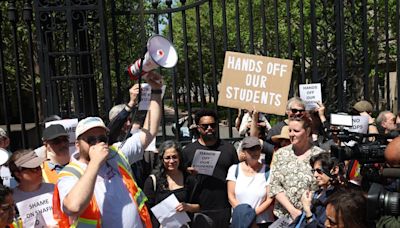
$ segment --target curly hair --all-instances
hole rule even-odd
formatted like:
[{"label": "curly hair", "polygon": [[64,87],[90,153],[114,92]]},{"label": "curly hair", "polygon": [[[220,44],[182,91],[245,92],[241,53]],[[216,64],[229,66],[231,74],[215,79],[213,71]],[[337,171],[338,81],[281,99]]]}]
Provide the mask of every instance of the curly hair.
[{"label": "curly hair", "polygon": [[166,171],[163,160],[164,155],[166,150],[171,149],[171,148],[175,149],[177,153],[179,158],[179,162],[178,169],[183,172],[185,171],[182,159],[183,155],[182,154],[182,149],[179,143],[173,140],[167,140],[160,145],[158,155],[159,160],[153,172],[156,178],[156,185],[158,190],[167,190],[168,188],[168,184],[166,175]]},{"label": "curly hair", "polygon": [[201,118],[205,116],[209,116],[213,117],[216,122],[220,121],[218,120],[218,116],[216,112],[214,110],[210,109],[203,109],[196,112],[195,117],[195,123],[198,124],[199,124]]}]

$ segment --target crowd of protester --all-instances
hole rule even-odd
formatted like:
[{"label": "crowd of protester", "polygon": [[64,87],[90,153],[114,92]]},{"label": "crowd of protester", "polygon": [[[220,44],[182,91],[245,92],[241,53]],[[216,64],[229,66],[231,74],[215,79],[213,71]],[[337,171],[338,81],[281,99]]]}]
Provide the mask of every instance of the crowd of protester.
[{"label": "crowd of protester", "polygon": [[[8,151],[10,139],[4,130],[0,128],[0,146],[7,161],[1,168],[2,185],[0,185],[0,227],[35,227],[39,224],[51,227],[165,227],[150,209],[162,202],[173,194],[179,202],[173,210],[178,213],[186,212],[191,221],[182,227],[270,227],[352,227],[398,227],[400,219],[397,214],[384,221],[370,220],[367,216],[367,190],[361,184],[363,175],[357,175],[361,166],[357,161],[343,161],[331,155],[331,145],[342,146],[343,142],[337,134],[337,126],[331,126],[325,113],[325,106],[321,103],[315,104],[315,108],[307,111],[304,102],[296,96],[288,100],[286,110],[286,119],[271,125],[268,116],[255,110],[239,110],[235,124],[243,139],[237,148],[219,137],[219,116],[214,110],[199,110],[194,117],[196,137],[191,143],[183,145],[173,140],[164,141],[145,159],[146,149],[157,135],[161,116],[161,76],[152,72],[145,78],[152,88],[151,101],[143,122],[129,118],[137,105],[139,87],[135,84],[129,91],[130,99],[127,104],[117,105],[110,111],[108,126],[98,117],[87,117],[79,121],[75,134],[75,151],[70,154],[68,133],[61,124],[51,125],[44,129],[42,137],[43,146],[36,149],[20,149],[12,153]],[[367,101],[360,101],[353,105],[350,114],[366,116],[368,120],[368,133],[390,136],[385,139],[387,143],[397,137],[399,118],[390,111],[382,111],[375,120],[372,115],[372,105]],[[200,174],[193,163],[195,155],[198,150],[220,152],[211,175]],[[396,167],[400,165],[400,148],[391,145],[391,150],[384,155],[391,160],[381,166]],[[50,205],[31,214],[23,214],[27,209],[42,206],[46,203]],[[399,179],[394,179],[390,184],[397,192],[400,188]],[[364,140],[373,141],[380,137],[376,135],[370,135]]]}]

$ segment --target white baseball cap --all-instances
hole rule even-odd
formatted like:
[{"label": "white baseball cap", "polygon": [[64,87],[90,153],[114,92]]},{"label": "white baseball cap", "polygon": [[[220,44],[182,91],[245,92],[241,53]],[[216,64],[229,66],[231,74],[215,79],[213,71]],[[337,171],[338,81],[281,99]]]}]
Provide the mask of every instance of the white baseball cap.
[{"label": "white baseball cap", "polygon": [[105,125],[102,119],[98,117],[88,117],[79,121],[77,126],[75,136],[76,134],[76,139],[81,135],[87,131],[91,129],[96,127],[100,127],[106,130],[106,131],[110,131],[109,130]]}]

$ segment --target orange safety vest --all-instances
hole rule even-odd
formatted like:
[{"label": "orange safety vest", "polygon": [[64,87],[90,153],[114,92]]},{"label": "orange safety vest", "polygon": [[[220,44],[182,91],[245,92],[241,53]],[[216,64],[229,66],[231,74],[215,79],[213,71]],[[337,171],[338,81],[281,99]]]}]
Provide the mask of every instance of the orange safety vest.
[{"label": "orange safety vest", "polygon": [[[75,227],[92,227],[101,228],[101,216],[100,211],[96,202],[94,194],[91,199],[88,206],[72,225],[68,216],[62,212],[58,190],[58,186],[56,184],[53,195],[53,217],[58,223],[60,228]],[[131,169],[125,156],[114,147],[110,147],[110,152],[118,153],[117,160],[118,158],[118,169],[122,177],[124,184],[134,200],[133,200],[136,204],[141,220],[146,228],[151,228],[152,226],[150,214],[145,204],[147,198],[142,191],[137,185],[133,178]],[[79,178],[83,175],[84,172],[78,164],[71,162],[59,173],[59,179],[63,176],[75,176]]]},{"label": "orange safety vest", "polygon": [[57,184],[58,179],[58,175],[56,171],[49,168],[48,161],[44,161],[41,166],[42,170],[42,174],[44,182],[47,183]]}]

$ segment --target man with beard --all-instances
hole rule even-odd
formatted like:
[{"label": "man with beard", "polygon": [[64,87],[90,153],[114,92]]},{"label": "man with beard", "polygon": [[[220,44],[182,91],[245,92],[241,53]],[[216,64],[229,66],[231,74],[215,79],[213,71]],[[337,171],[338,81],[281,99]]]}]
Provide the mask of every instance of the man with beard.
[{"label": "man with beard", "polygon": [[58,124],[54,124],[44,129],[42,137],[46,157],[48,160],[44,161],[41,166],[42,170],[42,174],[44,182],[49,183],[56,184],[58,179],[58,174],[64,166],[68,164],[70,160],[69,145],[69,136],[65,129],[62,125]]},{"label": "man with beard", "polygon": [[[206,218],[207,222],[208,222],[207,227],[228,227],[230,218],[231,208],[227,195],[227,186],[225,181],[229,167],[234,164],[238,164],[238,159],[236,151],[233,145],[223,140],[219,139],[218,134],[218,120],[217,113],[212,110],[201,110],[195,114],[195,121],[199,135],[198,140],[186,146],[183,151],[183,161],[189,172],[196,172],[193,167],[191,167],[194,156],[197,150],[206,150],[219,151],[221,152],[217,162],[212,176],[197,174],[197,185],[192,194],[193,198],[195,196],[200,204],[201,212],[197,217]],[[193,227],[197,227],[201,224],[196,224],[196,215],[193,222]],[[205,223],[201,226],[204,227]]]}]

